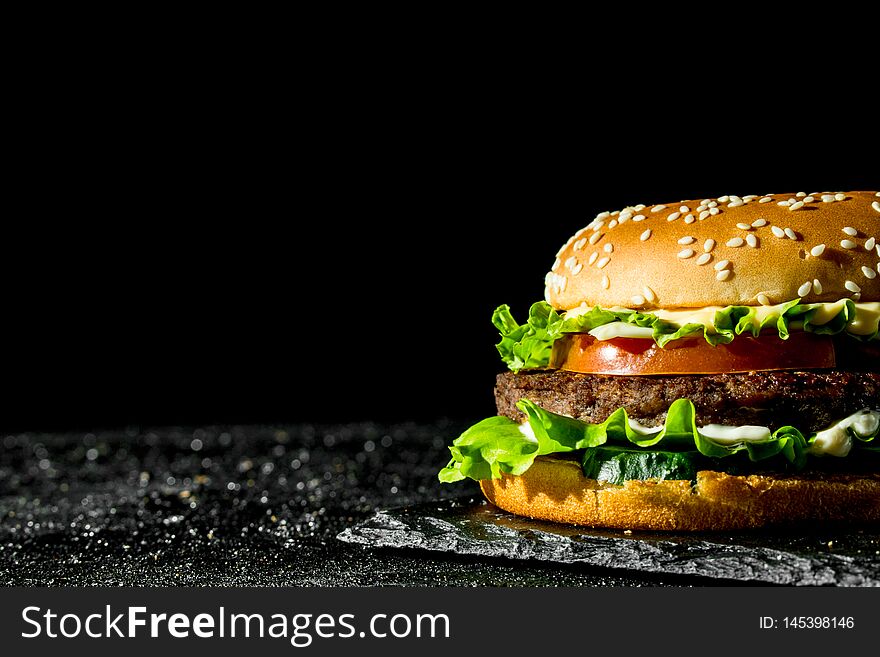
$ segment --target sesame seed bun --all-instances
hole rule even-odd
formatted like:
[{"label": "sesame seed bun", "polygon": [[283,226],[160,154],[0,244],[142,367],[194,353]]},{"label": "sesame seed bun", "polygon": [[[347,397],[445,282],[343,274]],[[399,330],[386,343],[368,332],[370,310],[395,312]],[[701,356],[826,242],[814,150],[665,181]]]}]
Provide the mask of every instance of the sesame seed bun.
[{"label": "sesame seed bun", "polygon": [[612,485],[584,478],[579,462],[540,456],[524,474],[480,482],[483,493],[490,502],[511,513],[538,519],[595,527],[646,530],[715,531],[818,522],[880,523],[880,474],[760,475],[737,476],[711,471],[699,471],[694,485],[689,481],[628,481],[621,485]]},{"label": "sesame seed bun", "polygon": [[577,232],[560,251],[546,282],[545,297],[554,307],[567,310],[580,305],[639,308],[692,308],[719,305],[768,305],[782,303],[800,297],[806,302],[830,302],[845,298],[863,302],[880,301],[880,193],[871,191],[780,194],[683,201],[652,206],[632,206],[621,211],[600,213],[592,223]]}]

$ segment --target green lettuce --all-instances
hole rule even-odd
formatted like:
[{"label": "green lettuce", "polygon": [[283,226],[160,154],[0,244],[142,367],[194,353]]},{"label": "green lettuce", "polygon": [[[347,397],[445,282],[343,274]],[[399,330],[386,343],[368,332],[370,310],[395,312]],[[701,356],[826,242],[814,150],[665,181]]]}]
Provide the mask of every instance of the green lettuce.
[{"label": "green lettuce", "polygon": [[[812,321],[822,304],[801,304],[798,298],[780,306],[779,312],[758,320],[756,306],[729,306],[715,313],[712,326],[695,323],[689,323],[682,326],[661,319],[653,314],[627,310],[611,310],[598,307],[576,317],[566,318],[545,302],[537,302],[531,306],[527,323],[521,325],[513,318],[508,305],[501,305],[493,312],[492,321],[502,337],[496,347],[503,361],[512,371],[549,366],[554,342],[568,333],[582,333],[612,322],[624,322],[635,326],[651,328],[653,339],[661,348],[670,342],[702,332],[704,339],[713,346],[730,343],[739,335],[746,333],[756,337],[766,328],[774,328],[781,339],[788,339],[793,323],[804,331],[828,335],[843,333],[856,316],[855,303],[847,299],[838,313],[828,322],[816,325]],[[879,338],[877,332],[867,336],[847,335],[865,341]]]},{"label": "green lettuce", "polygon": [[[702,434],[696,426],[694,404],[686,399],[678,399],[669,407],[666,420],[660,431],[646,435],[632,430],[625,409],[618,409],[603,422],[595,424],[584,422],[544,410],[529,400],[522,399],[516,405],[526,416],[534,438],[523,433],[518,424],[507,418],[498,416],[484,420],[464,432],[450,447],[452,458],[439,475],[440,480],[447,483],[469,478],[477,480],[501,477],[502,473],[518,475],[526,471],[537,456],[585,450],[607,444],[654,451],[681,452],[695,451],[704,457],[722,459],[743,453],[752,463],[774,459],[784,467],[800,470],[807,466],[808,448],[816,435],[807,437],[795,427],[784,426],[771,433],[766,440],[721,445]],[[851,432],[854,438],[854,449],[874,449],[874,436],[859,436]]]}]

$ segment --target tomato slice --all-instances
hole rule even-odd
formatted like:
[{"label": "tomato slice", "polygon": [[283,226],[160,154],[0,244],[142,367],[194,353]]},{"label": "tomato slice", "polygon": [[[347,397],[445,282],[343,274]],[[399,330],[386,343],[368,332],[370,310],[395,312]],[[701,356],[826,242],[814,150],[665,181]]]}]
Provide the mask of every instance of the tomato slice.
[{"label": "tomato slice", "polygon": [[777,334],[764,334],[757,337],[738,335],[730,344],[711,346],[702,336],[685,338],[667,343],[666,348],[660,348],[652,339],[638,338],[617,338],[601,341],[586,333],[568,334],[554,343],[550,366],[554,368],[583,373],[628,375],[706,374],[775,370],[833,368],[836,364],[834,344],[831,337],[802,332],[792,332],[787,340],[780,339]]}]

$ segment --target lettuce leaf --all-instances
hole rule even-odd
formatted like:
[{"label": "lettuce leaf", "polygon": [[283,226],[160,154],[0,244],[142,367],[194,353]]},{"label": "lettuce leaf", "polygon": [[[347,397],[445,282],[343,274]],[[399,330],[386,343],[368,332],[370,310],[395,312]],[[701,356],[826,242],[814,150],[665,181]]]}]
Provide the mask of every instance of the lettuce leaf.
[{"label": "lettuce leaf", "polygon": [[[637,432],[630,425],[626,411],[622,408],[615,411],[602,423],[588,423],[544,410],[529,400],[522,399],[516,405],[525,415],[534,438],[523,433],[519,425],[507,418],[498,416],[484,420],[466,431],[450,447],[452,458],[438,476],[442,482],[452,482],[467,478],[476,480],[501,477],[502,473],[518,475],[526,471],[538,456],[592,448],[608,444],[649,451],[683,452],[694,451],[709,458],[725,458],[744,452],[753,463],[775,458],[782,467],[800,470],[807,466],[808,448],[816,434],[808,438],[794,426],[784,426],[772,432],[766,440],[721,444],[702,434],[696,426],[694,404],[688,399],[678,399],[669,407],[666,420],[660,431],[648,434]],[[853,449],[876,449],[875,436],[853,436],[858,438]]]},{"label": "lettuce leaf", "polygon": [[[566,318],[542,300],[531,306],[527,323],[520,325],[511,314],[509,306],[501,305],[493,312],[492,321],[502,337],[496,347],[503,361],[512,371],[549,366],[553,343],[567,333],[583,333],[603,325],[618,321],[641,327],[650,327],[656,344],[662,348],[670,342],[702,332],[704,339],[711,345],[728,344],[744,332],[756,337],[765,329],[774,328],[781,339],[788,339],[794,321],[803,331],[831,335],[843,332],[856,316],[856,306],[850,299],[843,300],[841,310],[828,322],[821,324],[812,323],[822,304],[801,304],[798,298],[780,306],[779,311],[759,320],[755,306],[729,306],[715,313],[712,326],[695,323],[689,323],[682,326],[663,320],[653,314],[627,310],[611,310],[598,307],[576,317]],[[848,335],[863,341],[878,339],[878,332],[868,336]]]}]

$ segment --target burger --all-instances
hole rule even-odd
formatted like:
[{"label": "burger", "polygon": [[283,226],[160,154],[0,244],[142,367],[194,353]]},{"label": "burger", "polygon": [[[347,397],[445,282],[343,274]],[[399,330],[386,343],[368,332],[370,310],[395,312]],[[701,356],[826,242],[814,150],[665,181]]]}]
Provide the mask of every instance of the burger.
[{"label": "burger", "polygon": [[545,300],[533,304],[524,323],[502,304],[491,318],[501,337],[496,349],[509,370],[497,376],[495,394],[498,415],[475,424],[453,442],[449,464],[438,475],[442,482],[476,479],[487,500],[503,510],[532,518],[605,528],[693,531],[742,529],[797,523],[880,522],[880,254],[880,192],[802,193],[726,196],[602,212],[565,242],[545,279]]}]

